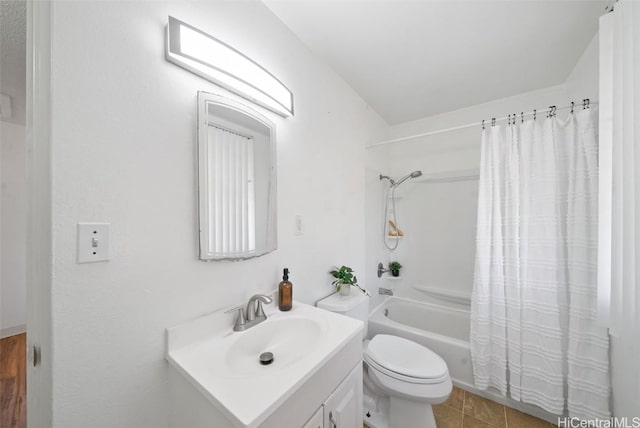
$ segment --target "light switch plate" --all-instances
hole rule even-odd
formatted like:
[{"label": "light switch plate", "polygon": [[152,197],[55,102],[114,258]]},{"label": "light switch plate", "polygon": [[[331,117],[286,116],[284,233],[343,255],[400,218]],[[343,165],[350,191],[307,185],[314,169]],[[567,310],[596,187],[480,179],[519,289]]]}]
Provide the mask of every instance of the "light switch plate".
[{"label": "light switch plate", "polygon": [[110,234],[110,223],[78,223],[77,234],[77,263],[89,263],[109,260]]}]

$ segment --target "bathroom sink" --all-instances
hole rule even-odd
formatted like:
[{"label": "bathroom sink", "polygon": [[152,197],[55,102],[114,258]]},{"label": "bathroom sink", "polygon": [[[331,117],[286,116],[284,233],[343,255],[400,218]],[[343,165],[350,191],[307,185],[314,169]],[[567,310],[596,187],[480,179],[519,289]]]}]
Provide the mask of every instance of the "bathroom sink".
[{"label": "bathroom sink", "polygon": [[[363,322],[295,301],[293,310],[281,313],[274,305],[265,306],[267,319],[245,331],[233,332],[233,316],[225,315],[223,311],[214,313],[173,328],[167,329],[167,360],[235,425],[242,427],[257,427],[345,345],[362,340]],[[273,361],[266,365],[261,364],[260,355],[266,352],[273,353]]]},{"label": "bathroom sink", "polygon": [[[268,319],[264,322],[240,334],[232,335],[233,340],[225,354],[223,369],[229,376],[252,376],[268,371],[283,370],[304,359],[306,355],[312,354],[319,343],[316,339],[322,335],[324,325],[319,320],[295,316],[289,317]],[[260,360],[260,355],[265,352],[270,352],[273,356],[273,362],[267,365],[261,365]]]}]

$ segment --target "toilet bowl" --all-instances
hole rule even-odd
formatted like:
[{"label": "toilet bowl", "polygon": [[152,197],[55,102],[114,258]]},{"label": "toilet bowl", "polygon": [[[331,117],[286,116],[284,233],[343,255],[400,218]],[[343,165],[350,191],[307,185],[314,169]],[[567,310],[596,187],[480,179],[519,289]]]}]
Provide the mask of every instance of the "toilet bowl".
[{"label": "toilet bowl", "polygon": [[[436,427],[431,405],[444,402],[450,396],[452,384],[446,363],[442,358],[427,348],[410,340],[392,335],[381,334],[375,336],[370,340],[364,339],[363,344],[364,386],[364,422],[372,428],[400,428],[419,427],[429,428]],[[332,295],[318,302],[318,307],[359,319],[364,322],[366,338],[369,300],[365,294],[355,293],[347,296]]]}]

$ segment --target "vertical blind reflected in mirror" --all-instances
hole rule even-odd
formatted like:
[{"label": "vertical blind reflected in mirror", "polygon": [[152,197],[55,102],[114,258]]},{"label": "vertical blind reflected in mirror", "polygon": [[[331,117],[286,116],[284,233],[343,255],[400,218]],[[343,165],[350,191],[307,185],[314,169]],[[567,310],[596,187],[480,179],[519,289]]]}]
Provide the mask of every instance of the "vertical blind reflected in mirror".
[{"label": "vertical blind reflected in mirror", "polygon": [[213,94],[198,92],[198,110],[199,130],[198,134],[200,230],[200,259],[207,260],[243,259],[260,256],[277,248],[276,211],[275,146],[275,127],[269,120],[250,108],[234,100]]},{"label": "vertical blind reflected in mirror", "polygon": [[209,197],[213,214],[213,226],[210,231],[210,240],[215,243],[215,253],[242,253],[255,251],[255,198],[254,175],[254,137],[241,135],[235,132],[210,124],[208,145],[209,143],[210,163],[215,166],[210,172],[209,182],[211,183]]}]

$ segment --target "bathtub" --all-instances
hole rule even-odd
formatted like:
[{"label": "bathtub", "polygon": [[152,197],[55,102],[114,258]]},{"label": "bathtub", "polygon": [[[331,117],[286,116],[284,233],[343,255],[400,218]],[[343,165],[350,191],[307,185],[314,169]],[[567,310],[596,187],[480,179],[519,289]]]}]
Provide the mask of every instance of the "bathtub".
[{"label": "bathtub", "polygon": [[437,304],[425,303],[399,297],[391,297],[373,311],[369,318],[368,334],[370,338],[378,334],[388,334],[403,337],[425,346],[443,358],[446,362],[452,379],[456,385],[462,386],[466,389],[473,388],[473,374],[472,370],[469,339],[470,317],[469,310],[455,308]]},{"label": "bathtub", "polygon": [[471,359],[469,338],[470,334],[470,310],[465,306],[443,303],[429,303],[395,296],[387,299],[370,314],[367,335],[369,339],[378,334],[388,334],[406,338],[429,348],[444,359],[448,367],[453,383],[460,388],[504,405],[532,415],[555,424],[558,420],[556,415],[551,414],[536,406],[526,404],[504,397],[496,390],[481,391],[474,386]]}]

